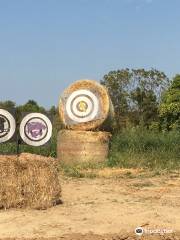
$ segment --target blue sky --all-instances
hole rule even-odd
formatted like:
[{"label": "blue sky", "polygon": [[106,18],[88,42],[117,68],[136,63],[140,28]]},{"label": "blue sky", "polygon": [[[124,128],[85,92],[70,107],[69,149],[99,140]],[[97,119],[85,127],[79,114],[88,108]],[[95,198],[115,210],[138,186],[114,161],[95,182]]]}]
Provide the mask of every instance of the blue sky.
[{"label": "blue sky", "polygon": [[99,80],[109,71],[128,67],[131,68],[156,68],[163,71],[170,77],[180,72],[180,0],[0,0],[0,72],[1,100],[11,99],[19,104],[25,103],[29,99],[34,99],[40,104],[46,107],[53,105],[57,105],[59,97],[65,87],[76,80],[85,78]]}]

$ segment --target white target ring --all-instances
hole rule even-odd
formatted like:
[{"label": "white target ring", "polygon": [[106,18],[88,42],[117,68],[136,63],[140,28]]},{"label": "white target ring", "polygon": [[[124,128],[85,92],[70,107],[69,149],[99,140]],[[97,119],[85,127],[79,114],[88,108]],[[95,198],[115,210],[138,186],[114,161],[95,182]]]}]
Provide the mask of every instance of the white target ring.
[{"label": "white target ring", "polygon": [[[73,103],[72,108],[75,114],[79,117],[84,117],[90,114],[91,110],[93,107],[93,105],[91,101],[85,96],[83,97],[79,97],[75,99]],[[85,112],[78,110],[77,106],[79,102],[84,102],[87,106],[87,108]]]},{"label": "white target ring", "polygon": [[[83,90],[78,90],[73,92],[68,98],[66,104],[66,111],[69,118],[74,121],[78,123],[82,123],[92,121],[97,116],[99,109],[99,101],[95,94],[88,90],[85,90],[81,89]],[[82,111],[78,109],[78,105],[82,104],[85,106],[83,111]]]},{"label": "white target ring", "polygon": [[31,114],[27,114],[22,120],[20,124],[20,129],[19,129],[22,140],[27,144],[33,146],[41,146],[47,143],[50,139],[52,135],[52,124],[50,120],[46,115],[39,113],[29,113]]},{"label": "white target ring", "polygon": [[12,138],[15,133],[16,127],[16,123],[15,119],[12,114],[8,111],[3,109],[0,109],[0,116],[2,123],[1,121],[0,132],[0,143],[2,143],[6,142]]}]

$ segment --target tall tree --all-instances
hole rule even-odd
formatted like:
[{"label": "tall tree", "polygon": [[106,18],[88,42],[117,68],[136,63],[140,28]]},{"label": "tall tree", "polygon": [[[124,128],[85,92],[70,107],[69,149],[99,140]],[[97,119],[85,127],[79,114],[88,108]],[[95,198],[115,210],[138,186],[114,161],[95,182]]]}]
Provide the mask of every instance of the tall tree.
[{"label": "tall tree", "polygon": [[144,69],[132,69],[132,75],[131,88],[135,88],[139,87],[141,90],[145,91],[149,91],[149,90],[153,91],[157,98],[157,100],[160,100],[161,95],[163,91],[167,88],[169,84],[169,80],[167,76],[166,76],[164,72],[159,71],[155,69],[146,70]]},{"label": "tall tree", "polygon": [[168,85],[169,81],[166,75],[162,72],[155,69],[148,70],[140,69],[133,69],[131,70],[127,68],[122,70],[112,71],[105,75],[101,81],[108,89],[115,109],[115,116],[118,129],[126,125],[127,121],[133,124],[142,124],[148,126],[157,116],[157,107],[161,94]]},{"label": "tall tree", "polygon": [[136,119],[131,118],[131,122],[133,122],[136,124],[143,126],[149,127],[152,121],[157,121],[158,119],[158,105],[156,96],[152,90],[147,90],[141,89],[138,87],[133,91],[131,93],[131,98],[134,104],[134,108],[131,111],[137,113],[132,115],[137,117],[134,118]]},{"label": "tall tree", "polygon": [[168,130],[175,129],[179,129],[180,131],[180,75],[176,75],[173,79],[170,86],[166,92],[164,94],[162,98],[162,102],[159,109],[160,119],[161,117],[161,123],[163,128]]},{"label": "tall tree", "polygon": [[114,107],[115,113],[116,127],[119,128],[120,128],[126,124],[126,118],[128,111],[128,87],[130,83],[131,77],[132,74],[128,68],[126,69],[125,69],[114,71],[109,72],[108,74],[103,77],[103,80],[101,80],[101,84],[105,85],[108,90]]}]

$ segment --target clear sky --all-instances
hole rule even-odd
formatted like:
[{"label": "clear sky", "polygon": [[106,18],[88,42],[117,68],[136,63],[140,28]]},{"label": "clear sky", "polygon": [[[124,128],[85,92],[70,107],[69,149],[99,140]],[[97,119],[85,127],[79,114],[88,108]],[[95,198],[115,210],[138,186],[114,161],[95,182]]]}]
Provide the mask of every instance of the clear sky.
[{"label": "clear sky", "polygon": [[41,105],[48,107],[52,105],[57,105],[59,97],[65,87],[76,80],[85,78],[98,80],[102,79],[103,75],[110,71],[128,67],[131,68],[139,68],[143,67],[147,69],[152,67],[163,71],[170,77],[180,72],[180,0],[0,0],[0,80],[1,96],[0,100],[5,100],[9,99],[21,104],[25,103],[29,99],[34,99]]}]

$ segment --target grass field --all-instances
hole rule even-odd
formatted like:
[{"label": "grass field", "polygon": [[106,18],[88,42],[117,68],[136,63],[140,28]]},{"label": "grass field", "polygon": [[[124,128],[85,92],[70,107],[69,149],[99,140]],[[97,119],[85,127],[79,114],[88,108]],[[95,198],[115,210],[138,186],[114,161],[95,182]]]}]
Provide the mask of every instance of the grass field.
[{"label": "grass field", "polygon": [[116,166],[128,168],[137,168],[160,169],[176,169],[180,167],[180,133],[176,132],[164,132],[166,133],[158,132],[153,132],[145,130],[132,130],[127,131],[127,130],[113,136],[111,143],[111,147],[110,154],[108,162],[108,166]]},{"label": "grass field", "polygon": [[[73,177],[80,177],[78,178],[88,177],[93,178],[99,175],[99,171],[106,168],[143,169],[148,171],[152,171],[157,174],[168,171],[180,170],[180,134],[177,132],[169,132],[163,133],[137,129],[132,129],[130,130],[125,130],[119,133],[113,135],[110,145],[110,150],[109,157],[106,162],[97,164],[98,163],[82,163],[74,166],[60,165],[62,171],[67,175]],[[131,176],[131,172],[127,171],[126,174]]]},{"label": "grass field", "polygon": [[[135,168],[140,168],[152,170],[175,170],[180,168],[180,132],[157,132],[149,131],[141,129],[131,129],[129,130],[124,130],[119,133],[115,133],[112,138],[110,144],[110,151],[108,160],[104,163],[98,164],[87,163],[78,165],[74,168],[65,166],[60,166],[69,174],[79,177],[83,176],[79,173],[79,169],[97,169],[107,167]],[[36,148],[26,145],[20,145],[19,152],[28,152],[42,155],[47,156],[56,157],[56,137],[58,133],[54,132],[51,141],[48,145]],[[9,143],[5,144],[0,144],[0,153],[7,154],[11,154],[16,153],[16,145],[13,143]]]}]

